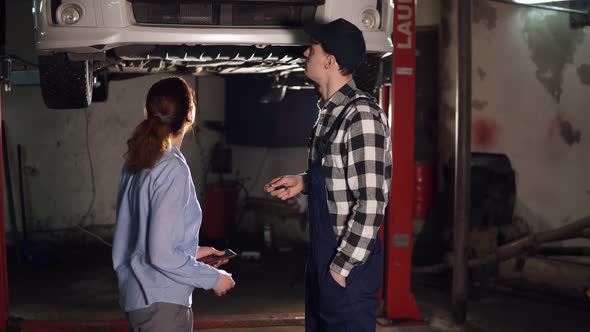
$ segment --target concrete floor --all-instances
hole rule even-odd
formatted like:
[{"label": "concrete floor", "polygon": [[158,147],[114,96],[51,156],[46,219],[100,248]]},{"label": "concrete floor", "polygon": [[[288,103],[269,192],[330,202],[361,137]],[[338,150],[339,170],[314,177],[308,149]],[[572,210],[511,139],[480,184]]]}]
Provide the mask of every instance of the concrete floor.
[{"label": "concrete floor", "polygon": [[[35,258],[32,264],[9,264],[10,312],[12,317],[28,320],[96,320],[125,319],[117,304],[117,289],[110,263],[110,248],[61,249],[59,256],[54,248]],[[530,331],[550,332],[554,331],[585,332],[590,330],[590,302],[575,302],[546,297],[516,296],[511,293],[486,290],[478,290],[476,298],[468,303],[468,322],[463,328],[455,326],[451,319],[447,281],[440,278],[421,278],[414,281],[414,291],[421,312],[430,325],[414,327],[378,327],[379,332],[392,331],[423,332],[430,331],[499,331],[505,332]],[[268,255],[261,261],[245,261],[238,259],[227,265],[227,270],[233,273],[238,286],[225,297],[215,297],[211,292],[195,291],[193,308],[197,318],[228,315],[271,314],[303,312],[303,273],[305,261],[305,253],[292,253]],[[301,326],[240,329],[219,329],[202,331],[227,332],[231,331],[242,332],[288,332],[305,331]]]}]

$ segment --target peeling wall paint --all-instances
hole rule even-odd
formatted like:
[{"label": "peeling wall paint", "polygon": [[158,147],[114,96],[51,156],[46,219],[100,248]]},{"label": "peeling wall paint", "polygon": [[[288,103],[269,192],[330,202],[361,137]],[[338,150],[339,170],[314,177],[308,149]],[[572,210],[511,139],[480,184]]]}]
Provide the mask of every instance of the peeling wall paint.
[{"label": "peeling wall paint", "polygon": [[486,78],[487,74],[487,73],[483,68],[479,67],[477,67],[477,74],[480,81],[484,80]]},{"label": "peeling wall paint", "polygon": [[[485,7],[494,6],[497,17],[494,29],[490,29],[486,20],[476,19],[472,27],[473,39],[473,109],[472,151],[504,153],[509,157],[516,172],[517,184],[517,198],[516,217],[526,220],[533,232],[547,230],[590,215],[590,206],[588,192],[590,185],[590,143],[586,135],[590,130],[590,84],[590,64],[590,29],[570,29],[568,14],[483,0],[477,0],[478,5],[474,7],[474,17],[489,16],[489,8],[483,9],[486,13],[478,13]],[[448,134],[454,135],[454,125],[451,119],[446,121]],[[588,245],[588,240],[575,240],[567,243],[571,245]],[[443,93],[451,98],[455,91],[451,89]],[[451,21],[451,30],[456,28],[456,21]],[[452,80],[448,86],[453,87],[456,81]]]},{"label": "peeling wall paint", "polygon": [[573,144],[580,143],[581,139],[581,131],[575,128],[572,122],[576,122],[571,119],[571,115],[567,114],[563,112],[559,112],[550,123],[548,133],[548,138],[552,140],[557,138],[562,139],[567,145],[572,146]]},{"label": "peeling wall paint", "polygon": [[529,50],[531,59],[537,68],[535,75],[539,81],[558,103],[563,92],[562,87],[564,74],[564,70],[567,64],[572,64],[574,54],[579,44],[582,43],[584,35],[582,30],[572,30],[569,26],[569,16],[565,14],[539,10],[523,10],[521,15],[524,23],[522,30],[523,35]]},{"label": "peeling wall paint", "polygon": [[473,23],[485,23],[485,25],[488,30],[492,30],[496,27],[497,19],[498,19],[497,15],[497,11],[495,7],[488,1],[482,1],[478,0],[473,2],[472,11],[473,15],[472,19]]},{"label": "peeling wall paint", "polygon": [[473,110],[476,111],[480,111],[484,109],[488,106],[488,102],[484,100],[477,100],[473,99],[471,105]]},{"label": "peeling wall paint", "polygon": [[588,64],[581,64],[577,69],[577,74],[582,84],[590,86],[590,65]]}]

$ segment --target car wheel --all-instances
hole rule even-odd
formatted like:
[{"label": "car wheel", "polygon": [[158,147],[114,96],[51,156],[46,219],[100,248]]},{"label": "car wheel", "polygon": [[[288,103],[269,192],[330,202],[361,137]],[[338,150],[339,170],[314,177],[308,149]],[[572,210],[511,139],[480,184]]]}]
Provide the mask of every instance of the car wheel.
[{"label": "car wheel", "polygon": [[41,90],[44,101],[47,107],[55,109],[83,108],[89,106],[92,100],[93,75],[90,66],[89,61],[70,61],[65,53],[39,57],[39,67]]},{"label": "car wheel", "polygon": [[105,102],[108,98],[109,83],[107,70],[103,70],[95,74],[95,79],[93,83],[92,102]]},{"label": "car wheel", "polygon": [[381,70],[381,57],[377,55],[367,54],[365,59],[358,67],[353,75],[358,89],[374,96],[376,96],[377,90],[376,92],[378,78],[379,78]]}]

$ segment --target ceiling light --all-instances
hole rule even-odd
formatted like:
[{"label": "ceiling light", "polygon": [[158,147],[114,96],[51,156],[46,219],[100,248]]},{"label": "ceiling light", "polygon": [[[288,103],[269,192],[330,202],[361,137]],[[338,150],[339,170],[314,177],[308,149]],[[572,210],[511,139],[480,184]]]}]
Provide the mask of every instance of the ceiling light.
[{"label": "ceiling light", "polygon": [[559,2],[570,1],[568,0],[512,0],[516,3],[527,4],[538,4],[552,2]]}]

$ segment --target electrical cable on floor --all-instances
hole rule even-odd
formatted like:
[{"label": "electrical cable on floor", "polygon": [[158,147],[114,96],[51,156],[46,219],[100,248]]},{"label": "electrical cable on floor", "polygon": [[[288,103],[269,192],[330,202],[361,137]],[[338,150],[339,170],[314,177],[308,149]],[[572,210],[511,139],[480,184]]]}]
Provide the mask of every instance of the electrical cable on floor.
[{"label": "electrical cable on floor", "polygon": [[98,235],[94,233],[87,230],[79,225],[74,226],[79,229],[81,231],[93,237],[107,246],[112,248],[112,244],[108,242]]},{"label": "electrical cable on floor", "polygon": [[94,169],[90,146],[89,143],[89,117],[88,108],[84,109],[85,116],[85,120],[86,144],[87,154],[89,162],[91,183],[92,185],[92,198],[88,208],[86,212],[80,221],[75,227],[76,228],[93,237],[98,240],[102,243],[112,248],[112,244],[108,242],[98,235],[90,231],[83,227],[83,223],[85,222],[93,208],[95,202],[96,196],[96,185],[94,175]]},{"label": "electrical cable on floor", "polygon": [[87,154],[88,158],[90,171],[90,176],[92,187],[92,198],[88,208],[86,212],[82,218],[78,226],[82,226],[86,219],[89,215],[94,205],[96,196],[96,188],[94,176],[94,169],[89,142],[89,119],[88,108],[84,108],[85,116],[85,121],[86,143]]},{"label": "electrical cable on floor", "polygon": [[89,164],[90,172],[90,176],[92,187],[92,198],[88,207],[85,213],[78,224],[72,227],[62,228],[58,229],[42,230],[33,231],[39,233],[49,233],[67,231],[74,229],[77,229],[96,239],[107,246],[112,248],[112,244],[105,240],[97,234],[86,229],[83,224],[90,214],[94,205],[96,197],[96,185],[94,175],[94,168],[89,141],[89,117],[88,108],[84,108],[85,119],[86,147]]}]

